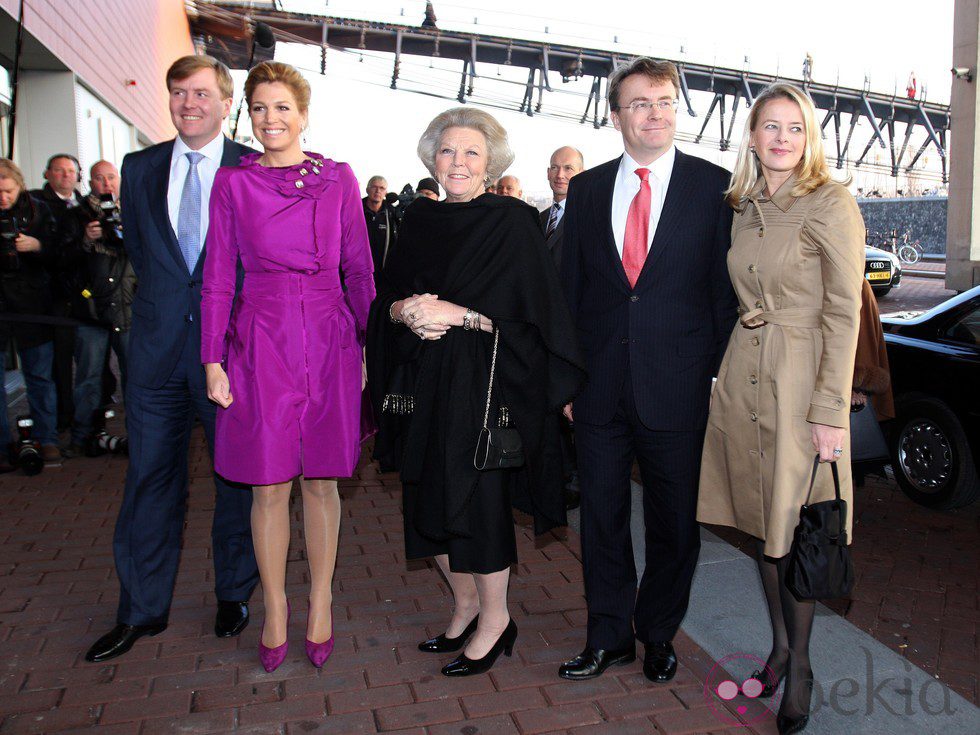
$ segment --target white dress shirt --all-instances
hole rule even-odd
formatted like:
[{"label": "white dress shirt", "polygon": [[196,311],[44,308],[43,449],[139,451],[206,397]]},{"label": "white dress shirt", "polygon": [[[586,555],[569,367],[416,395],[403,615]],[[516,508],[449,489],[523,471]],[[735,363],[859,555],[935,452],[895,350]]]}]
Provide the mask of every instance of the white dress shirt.
[{"label": "white dress shirt", "polygon": [[[209,221],[209,207],[210,195],[216,173],[221,164],[224,148],[225,136],[220,132],[217,137],[197,151],[204,156],[197,165],[201,186],[201,235],[200,244],[204,247]],[[193,150],[178,136],[175,141],[172,154],[167,198],[169,218],[175,234],[178,231],[178,215],[183,188],[190,165],[189,161],[185,154]]]},{"label": "white dress shirt", "polygon": [[653,240],[662,211],[675,159],[676,147],[672,146],[650,165],[643,165],[636,162],[628,153],[624,152],[614,185],[611,213],[611,222],[616,246],[621,259],[623,255],[625,232],[630,205],[640,189],[640,177],[634,172],[639,168],[648,168],[650,172],[648,179],[651,190],[651,201],[647,248]]}]

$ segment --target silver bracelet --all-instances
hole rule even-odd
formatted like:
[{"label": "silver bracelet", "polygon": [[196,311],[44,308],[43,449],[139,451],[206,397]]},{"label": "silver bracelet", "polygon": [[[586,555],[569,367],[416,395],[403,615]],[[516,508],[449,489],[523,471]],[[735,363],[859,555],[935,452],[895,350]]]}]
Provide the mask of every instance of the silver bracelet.
[{"label": "silver bracelet", "polygon": [[393,315],[393,307],[396,302],[392,302],[389,308],[389,317],[392,322],[398,324],[403,323]]},{"label": "silver bracelet", "polygon": [[477,315],[471,309],[467,309],[464,315],[463,320],[463,326],[464,330],[468,331],[474,328],[473,323],[474,318],[477,318]]}]

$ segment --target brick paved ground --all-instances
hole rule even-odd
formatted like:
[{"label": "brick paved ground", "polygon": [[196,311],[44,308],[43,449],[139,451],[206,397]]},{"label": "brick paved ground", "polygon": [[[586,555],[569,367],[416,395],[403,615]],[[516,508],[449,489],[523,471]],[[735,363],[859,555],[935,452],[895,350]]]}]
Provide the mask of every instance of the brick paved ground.
[{"label": "brick paved ground", "polygon": [[[851,599],[831,602],[830,608],[925,671],[936,675],[941,681],[972,703],[978,704],[978,676],[980,672],[978,581],[980,574],[980,546],[977,542],[980,525],[980,503],[953,511],[938,511],[919,506],[906,497],[891,478],[868,477],[864,487],[855,489],[853,546],[856,580]],[[732,529],[710,528],[722,538],[751,555],[753,547],[748,537]]]},{"label": "brick paved ground", "polygon": [[[336,650],[319,675],[303,653],[305,566],[301,544],[294,542],[288,576],[294,615],[290,630],[291,649],[284,665],[270,676],[259,667],[256,652],[262,609],[259,592],[252,607],[254,621],[237,640],[213,637],[212,569],[209,555],[210,467],[198,432],[193,451],[191,495],[183,556],[169,628],[158,637],[141,639],[128,655],[102,665],[86,664],[81,657],[89,644],[113,625],[117,590],[111,555],[111,531],[120,499],[125,460],[119,458],[75,459],[33,478],[5,474],[0,484],[0,733],[89,732],[97,725],[100,735],[215,732],[270,733],[559,733],[679,733],[727,730],[703,701],[702,683],[714,663],[683,634],[677,642],[682,666],[670,686],[653,686],[643,678],[639,663],[609,672],[594,682],[572,684],[556,678],[557,664],[577,653],[583,642],[584,607],[577,536],[534,541],[525,527],[519,532],[520,562],[512,582],[511,609],[520,631],[513,659],[502,659],[488,675],[449,681],[438,670],[450,657],[418,653],[415,643],[442,630],[448,618],[449,592],[434,567],[403,561],[399,487],[392,476],[378,476],[370,464],[342,486],[344,518],[335,595]],[[738,732],[774,732],[771,715],[755,730],[740,728]],[[297,540],[300,529],[298,508],[292,509]]]},{"label": "brick paved ground", "polygon": [[[944,280],[904,276],[899,288],[891,290],[887,295],[878,298],[879,311],[884,315],[893,312],[908,310],[925,310],[955,295],[956,292],[945,288]],[[924,270],[933,265],[928,263],[923,266]]]}]

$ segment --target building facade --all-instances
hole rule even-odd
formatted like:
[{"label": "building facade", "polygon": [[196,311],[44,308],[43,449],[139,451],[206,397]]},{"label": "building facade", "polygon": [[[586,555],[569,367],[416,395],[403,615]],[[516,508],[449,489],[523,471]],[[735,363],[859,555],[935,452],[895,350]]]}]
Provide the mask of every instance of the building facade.
[{"label": "building facade", "polygon": [[[126,153],[173,136],[174,132],[169,116],[164,78],[166,69],[176,57],[194,52],[183,0],[24,0],[23,35],[19,72],[13,158],[22,167],[29,187],[40,186],[47,158],[58,151],[73,154],[81,161],[85,183],[89,165],[104,158],[119,165]],[[9,155],[8,121],[11,95],[10,81],[15,55],[21,0],[0,0],[0,119],[2,155]]]}]

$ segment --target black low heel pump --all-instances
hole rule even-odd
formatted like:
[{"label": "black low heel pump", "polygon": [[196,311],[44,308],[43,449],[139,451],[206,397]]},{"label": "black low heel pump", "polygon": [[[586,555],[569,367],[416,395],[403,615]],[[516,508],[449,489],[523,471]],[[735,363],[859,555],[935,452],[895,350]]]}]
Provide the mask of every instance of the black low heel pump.
[{"label": "black low heel pump", "polygon": [[786,690],[783,695],[784,699],[776,718],[777,732],[781,735],[790,735],[801,732],[805,729],[808,723],[813,691],[813,674],[810,670],[809,677],[804,683],[807,688],[807,705],[806,712],[793,716],[784,714],[783,709],[786,703],[791,682],[787,679],[787,685]]},{"label": "black low heel pump", "polygon": [[418,644],[418,649],[424,652],[441,653],[454,652],[460,650],[464,645],[466,641],[475,631],[478,624],[479,614],[470,621],[470,622],[459,636],[455,637],[447,637],[444,633]]},{"label": "black low heel pump", "polygon": [[776,677],[775,681],[771,680],[765,671],[755,671],[751,674],[750,678],[757,680],[763,684],[761,692],[758,694],[758,698],[770,698],[774,694],[785,675]]},{"label": "black low heel pump", "polygon": [[504,631],[487,653],[482,658],[475,660],[468,658],[464,653],[441,669],[444,676],[466,676],[480,674],[490,670],[501,653],[511,657],[513,648],[517,635],[517,627],[512,618]]}]

